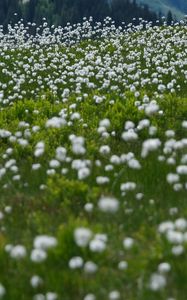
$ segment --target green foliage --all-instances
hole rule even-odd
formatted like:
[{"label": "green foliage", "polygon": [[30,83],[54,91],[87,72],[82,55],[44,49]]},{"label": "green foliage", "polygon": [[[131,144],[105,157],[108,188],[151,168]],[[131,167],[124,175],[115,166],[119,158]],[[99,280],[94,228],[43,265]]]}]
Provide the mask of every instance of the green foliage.
[{"label": "green foliage", "polygon": [[[95,74],[91,80],[97,85],[92,90],[83,84],[81,93],[72,92],[64,102],[61,94],[50,92],[47,86],[34,98],[30,92],[36,86],[27,84],[28,94],[21,100],[16,98],[12,105],[2,105],[0,116],[0,129],[10,131],[12,136],[18,138],[12,141],[8,137],[0,139],[0,171],[4,168],[6,162],[13,158],[18,169],[18,174],[6,166],[6,173],[0,180],[0,220],[1,224],[0,241],[0,280],[6,289],[5,300],[30,300],[37,294],[54,291],[59,295],[59,299],[74,300],[85,299],[85,294],[94,293],[99,300],[108,299],[109,292],[116,290],[120,291],[121,299],[136,300],[163,300],[173,297],[177,299],[186,300],[187,256],[187,245],[184,241],[184,252],[177,256],[172,254],[172,246],[163,234],[158,231],[159,224],[168,220],[174,223],[177,218],[187,218],[186,188],[186,174],[179,177],[183,188],[176,191],[165,181],[168,173],[176,173],[176,167],[186,155],[186,147],[178,148],[173,155],[164,150],[164,145],[167,140],[166,130],[174,130],[176,141],[185,143],[186,129],[181,126],[182,121],[186,119],[187,105],[186,83],[184,81],[184,74],[178,70],[178,78],[182,90],[172,94],[168,89],[156,99],[160,112],[148,115],[135,104],[138,100],[141,106],[145,95],[154,100],[156,88],[140,87],[140,93],[136,98],[133,92],[123,91],[119,81],[119,90],[101,89]],[[108,52],[114,59],[118,47],[110,42],[103,51],[103,39],[85,41],[66,49],[62,46],[59,50],[61,56],[69,50],[70,64],[85,58],[82,50],[99,49],[104,56]],[[49,235],[57,238],[57,246],[47,250],[47,259],[37,263],[30,260],[34,239],[39,235]],[[106,238],[106,249],[100,252],[92,250],[89,243],[80,248],[75,241],[75,231],[78,227],[90,229],[93,238],[99,233],[101,240]],[[157,129],[154,137],[159,138],[162,146],[143,158],[141,154],[143,141],[150,138],[149,128],[137,129],[139,122],[146,119]],[[159,263],[168,262],[172,271],[166,275],[167,286],[157,292],[149,288],[150,278],[158,269]],[[119,208],[117,213],[107,213],[98,208],[99,199],[104,196],[118,198]],[[135,141],[125,141],[121,138],[126,121],[133,121],[139,139]],[[58,116],[62,109],[66,110],[67,125],[59,128],[49,128],[45,125],[47,120]],[[131,153],[141,164],[141,169],[130,168],[126,160],[116,163],[111,161],[112,156],[120,156]],[[4,247],[23,244],[27,252],[26,257],[15,260]],[[86,178],[78,179],[78,172],[71,164],[78,160],[88,162],[90,173]],[[85,154],[73,153],[71,139],[72,135],[85,138]],[[67,150],[67,157],[61,161],[59,165],[53,168],[50,164],[56,157],[56,149],[60,146]],[[107,118],[111,123],[107,129],[108,135],[104,138],[98,131],[100,121]],[[34,52],[26,50],[20,50],[12,54],[7,63],[12,66],[14,61],[19,61],[19,53],[30,56]],[[83,267],[75,269],[69,267],[70,260],[77,255],[83,259]],[[98,266],[97,272],[92,274],[85,272],[85,263],[92,261]],[[128,44],[123,38],[121,56],[130,63]],[[34,274],[42,278],[43,284],[34,289],[29,283]],[[136,189],[122,193],[121,185],[128,182],[136,182]],[[45,146],[44,153],[40,156],[34,155],[37,142],[44,142]],[[133,238],[134,244],[130,249],[124,249],[123,240],[129,237]],[[19,137],[25,138],[26,128],[31,132],[27,145],[19,144]],[[109,182],[100,186],[97,180],[99,176],[108,178]],[[99,148],[104,145],[108,145],[110,149],[109,154],[102,153]],[[67,74],[67,83],[61,83],[61,89],[72,88]],[[42,78],[46,78],[52,70],[40,70]],[[123,271],[117,266],[124,261],[129,265]],[[2,82],[9,82],[9,76],[0,74]],[[96,103],[93,96],[103,97],[104,101]],[[73,120],[71,115],[78,111],[80,118]],[[166,163],[170,158],[175,159],[176,164]],[[142,55],[141,64],[143,70],[146,66]],[[134,40],[141,37],[136,33],[132,33]],[[45,57],[47,49],[41,47],[41,51]],[[56,55],[55,48],[51,47],[50,52]],[[61,2],[55,1],[57,11]],[[164,83],[170,80],[167,76],[163,78]],[[14,175],[20,175],[20,179],[16,181]],[[33,131],[34,126],[39,126],[39,130]],[[129,79],[130,85],[135,79]],[[116,85],[111,79],[110,85]],[[39,169],[32,168],[38,164]],[[26,125],[19,126],[24,121]],[[6,59],[2,56],[2,63]],[[38,13],[42,11],[41,6]]]}]

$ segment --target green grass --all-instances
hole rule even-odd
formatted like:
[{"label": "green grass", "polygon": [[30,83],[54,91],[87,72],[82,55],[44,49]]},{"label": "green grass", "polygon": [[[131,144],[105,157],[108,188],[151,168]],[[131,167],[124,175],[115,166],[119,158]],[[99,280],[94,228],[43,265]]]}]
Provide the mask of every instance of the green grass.
[{"label": "green grass", "polygon": [[[184,252],[177,257],[171,253],[171,244],[158,231],[159,224],[168,220],[174,221],[178,218],[187,218],[186,190],[183,185],[187,182],[185,176],[180,177],[183,188],[176,192],[166,181],[167,173],[176,172],[176,166],[180,164],[181,157],[186,153],[186,148],[173,151],[176,162],[174,166],[165,162],[171,155],[162,153],[166,139],[165,131],[171,129],[175,131],[175,139],[180,140],[187,137],[187,132],[181,125],[187,114],[187,96],[183,73],[178,72],[182,90],[172,94],[166,92],[156,100],[160,110],[164,111],[163,115],[146,116],[144,111],[135,106],[136,99],[133,93],[125,90],[119,82],[119,90],[113,91],[101,88],[94,74],[93,80],[98,86],[91,90],[83,84],[82,93],[77,95],[70,85],[72,91],[67,102],[62,103],[60,94],[54,93],[47,87],[35,96],[29,92],[36,87],[33,83],[32,87],[25,85],[21,88],[29,91],[20,101],[17,97],[12,105],[1,105],[0,128],[8,130],[14,135],[18,131],[24,132],[25,128],[19,128],[19,121],[28,122],[31,133],[28,145],[24,147],[5,138],[0,139],[0,164],[1,168],[9,158],[15,158],[21,179],[17,181],[12,180],[14,175],[9,169],[0,181],[0,207],[5,217],[1,220],[0,241],[0,281],[6,289],[5,300],[26,300],[33,299],[34,295],[51,291],[57,293],[60,300],[81,300],[89,293],[93,293],[98,300],[108,299],[109,292],[116,290],[120,292],[122,300],[165,300],[171,298],[178,300],[186,300],[187,290],[186,282],[187,276],[187,246],[184,242]],[[85,137],[86,154],[82,156],[91,162],[91,174],[83,180],[77,179],[77,172],[71,168],[71,162],[62,162],[55,174],[50,176],[46,173],[49,168],[49,161],[55,157],[55,151],[58,146],[66,147],[68,157],[74,160],[82,157],[73,153],[69,136],[72,134]],[[124,142],[121,138],[125,122],[131,119],[137,127],[139,121],[148,118],[157,129],[155,136],[163,142],[160,149],[149,154],[145,159],[141,157],[142,142],[150,137],[147,128],[138,133],[139,137],[136,142]],[[74,230],[79,227],[87,227],[94,233],[105,233],[108,238],[106,250],[101,253],[94,253],[88,247],[82,248],[75,243]],[[56,247],[47,251],[48,257],[44,262],[36,263],[29,260],[35,236],[43,234],[56,237],[58,242]],[[71,125],[60,128],[45,128],[46,121],[59,113],[62,109],[66,108],[69,122],[73,110],[69,106],[76,102],[76,112],[80,113],[81,119],[73,121]],[[157,271],[158,265],[163,262],[168,262],[172,269],[166,276],[167,286],[155,292],[149,288],[150,276]],[[108,173],[104,167],[109,164],[111,155],[119,155],[132,152],[143,167],[139,170],[130,169],[125,162],[118,165],[113,164],[114,169]],[[99,211],[97,204],[102,195],[117,197],[121,206],[116,214],[110,214]],[[85,262],[92,261],[98,265],[98,271],[94,274],[86,274],[83,269],[71,270],[68,265],[70,259],[75,256],[81,256]],[[23,259],[15,260],[4,250],[7,244],[24,245],[28,253]],[[107,118],[111,121],[110,133],[115,130],[115,136],[110,135],[107,139],[102,139],[97,130],[100,120]],[[84,54],[79,53],[79,44],[69,49],[59,48],[58,53],[75,53],[76,60],[84,59]],[[156,87],[145,86],[140,89],[139,102],[147,94],[154,100]],[[122,195],[119,185],[129,181],[136,182],[137,188]],[[40,157],[34,157],[35,145],[40,141],[45,142],[45,153]],[[30,280],[33,275],[39,275],[43,280],[43,284],[35,289],[31,287]],[[89,47],[96,49],[105,41],[93,41],[93,45],[83,41],[81,46],[84,51],[88,51]],[[135,245],[127,251],[123,246],[123,240],[127,237],[132,237]],[[27,50],[19,50],[6,63],[12,64],[16,62],[19,53],[30,56]],[[108,176],[110,182],[101,186],[96,183],[96,176]],[[106,144],[110,146],[111,152],[106,155],[99,153],[99,147]],[[128,262],[128,270],[118,270],[118,263],[124,260]],[[105,101],[97,105],[93,99],[94,95],[105,96]],[[112,56],[118,50],[109,43],[108,48],[104,50]],[[84,209],[86,202],[94,205],[93,211],[89,213]],[[35,171],[31,169],[33,163],[41,163],[41,168]],[[10,157],[3,156],[9,147],[14,150]],[[143,193],[142,201],[136,199],[136,193]],[[3,210],[9,205],[13,211],[8,214]],[[39,132],[32,132],[32,126],[40,126]],[[166,160],[162,162],[157,160],[159,155],[164,155]],[[69,173],[62,175],[61,168],[67,168]],[[171,208],[177,208],[176,214],[171,215]],[[8,82],[8,78],[1,76],[1,82]],[[49,74],[41,70],[42,79]],[[95,164],[98,159],[101,163],[100,167]],[[12,91],[6,89],[5,96]],[[82,95],[82,102],[76,99]],[[141,69],[145,67],[143,59]],[[87,92],[88,96],[84,98],[83,94]],[[45,189],[41,190],[41,185],[45,185]],[[164,77],[164,82],[170,81]]]}]

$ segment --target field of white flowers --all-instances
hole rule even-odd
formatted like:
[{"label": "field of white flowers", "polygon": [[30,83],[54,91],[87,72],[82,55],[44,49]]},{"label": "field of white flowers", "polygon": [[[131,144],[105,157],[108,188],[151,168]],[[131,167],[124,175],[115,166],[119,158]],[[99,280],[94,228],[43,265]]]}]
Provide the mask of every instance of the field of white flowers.
[{"label": "field of white flowers", "polygon": [[[108,17],[104,22],[93,25],[92,20],[85,20],[80,24],[48,29],[47,22],[35,29],[35,24],[29,24],[25,27],[21,22],[13,26],[9,25],[7,34],[0,28],[0,298],[8,300],[187,300],[187,76],[187,25],[180,23],[173,26],[154,27],[143,21],[137,26],[130,25],[117,28]],[[36,31],[34,35],[30,34],[31,29]]]}]

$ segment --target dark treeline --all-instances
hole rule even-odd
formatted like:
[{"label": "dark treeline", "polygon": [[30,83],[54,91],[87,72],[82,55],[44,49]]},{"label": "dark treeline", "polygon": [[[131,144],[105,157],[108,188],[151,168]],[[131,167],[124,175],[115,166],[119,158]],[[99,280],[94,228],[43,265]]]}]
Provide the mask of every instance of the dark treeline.
[{"label": "dark treeline", "polygon": [[44,17],[46,18],[49,25],[60,25],[64,26],[67,22],[76,23],[82,21],[83,17],[93,16],[94,21],[100,21],[109,16],[115,21],[117,25],[122,23],[120,22],[130,23],[135,18],[142,18],[145,20],[152,21],[154,24],[158,18],[156,13],[150,11],[148,5],[141,6],[137,5],[136,0],[0,0],[0,24],[5,25],[5,26],[10,22],[15,22],[20,19],[23,18],[25,22],[29,22],[39,24],[41,24]]}]

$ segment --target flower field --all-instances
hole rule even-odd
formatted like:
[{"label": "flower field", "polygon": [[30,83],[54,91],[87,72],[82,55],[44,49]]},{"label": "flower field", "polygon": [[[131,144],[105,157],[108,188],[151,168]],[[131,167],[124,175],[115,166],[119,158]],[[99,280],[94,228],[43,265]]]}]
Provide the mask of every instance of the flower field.
[{"label": "flower field", "polygon": [[187,94],[187,26],[181,22],[171,26],[153,27],[146,21],[137,26],[116,27],[109,17],[103,23],[93,24],[91,19],[80,24],[49,28],[45,22],[37,29],[33,23],[25,27],[21,22],[9,27],[6,34],[0,27],[0,298],[7,300],[187,300]]}]

